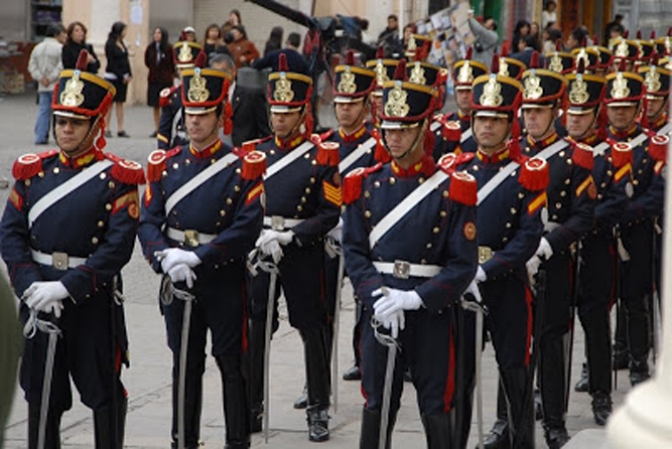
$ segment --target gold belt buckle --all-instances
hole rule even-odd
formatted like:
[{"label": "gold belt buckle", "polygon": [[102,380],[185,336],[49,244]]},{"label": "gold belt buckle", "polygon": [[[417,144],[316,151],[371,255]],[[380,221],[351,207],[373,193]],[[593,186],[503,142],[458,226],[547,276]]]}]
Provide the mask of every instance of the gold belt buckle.
[{"label": "gold belt buckle", "polygon": [[393,273],[393,277],[400,279],[408,279],[410,275],[410,263],[406,262],[407,261],[396,260],[394,263]]},{"label": "gold belt buckle", "polygon": [[478,249],[478,256],[479,264],[482,264],[488,261],[493,257],[494,253],[490,247],[483,246],[479,246]]},{"label": "gold belt buckle", "polygon": [[61,252],[54,252],[52,255],[52,265],[55,269],[64,271],[68,269],[68,265],[69,257],[67,253]]},{"label": "gold belt buckle", "polygon": [[184,241],[187,246],[192,247],[198,247],[199,245],[199,236],[198,231],[194,230],[185,230],[184,233],[184,237],[185,237]]},{"label": "gold belt buckle", "polygon": [[283,231],[285,228],[285,221],[284,217],[280,216],[271,216],[271,228],[274,230],[279,231]]}]

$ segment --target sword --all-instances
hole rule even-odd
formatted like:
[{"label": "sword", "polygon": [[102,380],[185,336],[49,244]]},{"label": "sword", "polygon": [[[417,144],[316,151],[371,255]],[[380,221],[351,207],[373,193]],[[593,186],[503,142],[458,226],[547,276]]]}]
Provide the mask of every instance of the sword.
[{"label": "sword", "polygon": [[48,345],[46,357],[42,389],[38,434],[38,449],[45,449],[46,426],[49,407],[51,387],[57,342],[60,335],[61,331],[56,324],[50,321],[39,319],[37,311],[31,309],[29,318],[24,327],[24,336],[28,339],[33,338],[38,330],[48,334]]},{"label": "sword", "polygon": [[334,412],[338,412],[338,384],[337,380],[339,371],[338,368],[338,340],[340,320],[340,312],[342,292],[342,283],[344,275],[344,256],[342,248],[333,240],[328,237],[325,241],[325,249],[330,258],[339,257],[337,277],[335,305],[333,319],[332,354],[332,374],[331,381],[332,385],[333,403]]},{"label": "sword", "polygon": [[486,306],[482,304],[482,299],[471,294],[474,298],[474,300],[461,299],[461,305],[464,310],[472,311],[476,314],[475,357],[475,368],[477,416],[478,443],[477,448],[484,449],[483,414],[483,410],[482,381],[481,377],[482,367],[481,358],[483,343],[483,335],[484,315],[488,315],[488,310]]},{"label": "sword", "polygon": [[272,333],[272,329],[274,306],[278,269],[276,265],[270,262],[264,262],[258,261],[259,267],[264,271],[268,272],[270,276],[269,285],[269,292],[266,311],[265,334],[264,363],[264,402],[263,423],[264,439],[266,444],[268,444],[269,435],[270,409],[270,388],[269,384],[270,368],[270,345]]},{"label": "sword", "polygon": [[565,336],[564,349],[565,347],[565,396],[564,394],[565,413],[568,410],[570,389],[571,369],[572,365],[575,324],[576,308],[578,300],[580,276],[582,260],[581,255],[581,242],[579,241],[577,246],[573,277],[574,287],[572,294],[570,307],[569,326],[568,332]]},{"label": "sword", "polygon": [[185,405],[186,383],[186,370],[188,346],[188,341],[190,329],[190,322],[193,304],[195,296],[187,291],[175,288],[168,275],[163,275],[161,287],[161,301],[166,305],[172,304],[173,296],[185,302],[183,316],[181,339],[179,362],[178,385],[178,449],[185,449]]},{"label": "sword", "polygon": [[390,403],[395,366],[397,354],[399,349],[397,341],[389,335],[383,334],[378,331],[379,327],[383,325],[372,316],[371,324],[374,329],[374,335],[377,341],[383,346],[387,346],[388,350],[383,397],[383,401],[381,409],[381,421],[379,433],[379,442],[378,449],[386,449],[387,437],[387,430],[389,421]]}]

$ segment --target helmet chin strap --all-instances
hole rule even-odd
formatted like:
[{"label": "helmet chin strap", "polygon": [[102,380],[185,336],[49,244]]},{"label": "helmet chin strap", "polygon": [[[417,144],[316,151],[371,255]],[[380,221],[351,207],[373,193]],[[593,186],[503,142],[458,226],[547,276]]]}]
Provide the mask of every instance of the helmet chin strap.
[{"label": "helmet chin strap", "polygon": [[422,142],[424,135],[424,129],[427,122],[427,118],[423,119],[421,126],[419,124],[420,131],[416,137],[413,143],[408,150],[398,157],[394,157],[391,153],[389,149],[385,143],[385,148],[388,152],[395,160],[400,161],[404,159],[410,155],[417,148],[419,143]]},{"label": "helmet chin strap", "polygon": [[[553,108],[554,112],[551,119],[548,124],[545,130],[541,135],[539,138],[534,138],[535,141],[543,140],[544,139],[550,135],[551,128],[554,127],[555,120],[557,119],[557,110],[555,105]],[[553,129],[553,132],[555,132],[555,129]]]},{"label": "helmet chin strap", "polygon": [[359,114],[358,115],[355,119],[353,123],[356,124],[362,124],[364,116],[365,116],[366,108],[370,101],[368,98],[367,98],[362,101],[362,107]]},{"label": "helmet chin strap", "polygon": [[[74,150],[70,151],[64,151],[69,158],[74,158],[84,153],[91,148],[94,143],[95,136],[93,133],[97,125],[101,119],[102,115],[98,115],[92,122],[91,120],[91,126],[87,134],[80,142]],[[55,131],[55,126],[53,132],[55,141],[58,145],[58,140]],[[90,142],[86,145],[83,145],[87,142]],[[98,127],[98,131],[100,131],[100,127]]]}]

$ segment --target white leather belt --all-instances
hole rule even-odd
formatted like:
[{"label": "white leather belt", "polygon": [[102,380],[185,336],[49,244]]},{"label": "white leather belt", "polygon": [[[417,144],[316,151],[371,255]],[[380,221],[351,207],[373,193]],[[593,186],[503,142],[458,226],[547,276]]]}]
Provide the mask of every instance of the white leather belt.
[{"label": "white leather belt", "polygon": [[51,266],[59,270],[66,270],[69,268],[74,268],[85,263],[87,259],[80,257],[72,257],[63,252],[55,252],[52,254],[43,253],[37,250],[31,249],[31,256],[34,261],[42,265]]},{"label": "white leather belt", "polygon": [[293,219],[285,218],[281,216],[265,216],[263,219],[263,225],[277,231],[282,231],[293,227],[305,221],[304,219]]},{"label": "white leather belt", "polygon": [[435,265],[429,265],[413,264],[403,261],[395,261],[394,263],[390,262],[373,262],[374,266],[379,273],[386,274],[392,274],[394,278],[405,279],[412,277],[430,278],[440,273],[443,267]]},{"label": "white leather belt", "polygon": [[207,234],[201,233],[195,230],[179,230],[174,228],[168,227],[166,233],[169,238],[173,240],[185,243],[189,246],[196,247],[200,244],[205,244],[209,243],[215,239],[218,235]]}]

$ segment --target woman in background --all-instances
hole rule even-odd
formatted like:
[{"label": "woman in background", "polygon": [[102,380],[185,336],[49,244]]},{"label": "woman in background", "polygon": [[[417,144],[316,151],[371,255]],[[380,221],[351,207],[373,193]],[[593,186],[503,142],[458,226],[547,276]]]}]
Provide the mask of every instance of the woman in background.
[{"label": "woman in background", "polygon": [[88,63],[86,71],[96,75],[100,67],[100,63],[98,58],[93,49],[92,45],[86,43],[87,27],[82,23],[76,20],[68,26],[66,31],[67,35],[66,42],[62,49],[62,63],[64,69],[75,69],[77,61],[80,54],[81,50],[86,50],[88,54]]},{"label": "woman in background", "polygon": [[222,36],[221,31],[218,25],[213,23],[206,28],[202,45],[206,55],[209,55],[216,52],[216,49],[224,44]]},{"label": "woman in background", "polygon": [[282,48],[284,29],[280,26],[274,26],[271,31],[269,38],[265,45],[263,56],[266,56],[270,53],[274,51],[280,50]]},{"label": "woman in background", "polygon": [[[168,31],[163,27],[156,27],[153,33],[153,40],[147,47],[145,53],[145,64],[148,69],[147,105],[153,107],[153,115],[155,126],[154,132],[149,137],[155,138],[158,130],[160,114],[159,98],[162,90],[168,88],[172,87],[175,69],[172,46],[168,43]],[[219,27],[215,27],[218,32]]]},{"label": "woman in background", "polygon": [[[104,77],[116,87],[116,93],[113,101],[115,106],[117,122],[117,137],[130,137],[124,128],[124,104],[126,100],[128,83],[130,83],[132,77],[127,47],[123,41],[127,30],[126,24],[122,22],[115,22],[112,26],[105,47],[105,52],[107,60],[107,65]],[[106,137],[111,137],[111,123],[110,123],[112,107],[110,107],[106,121],[108,128],[107,127]]]}]

